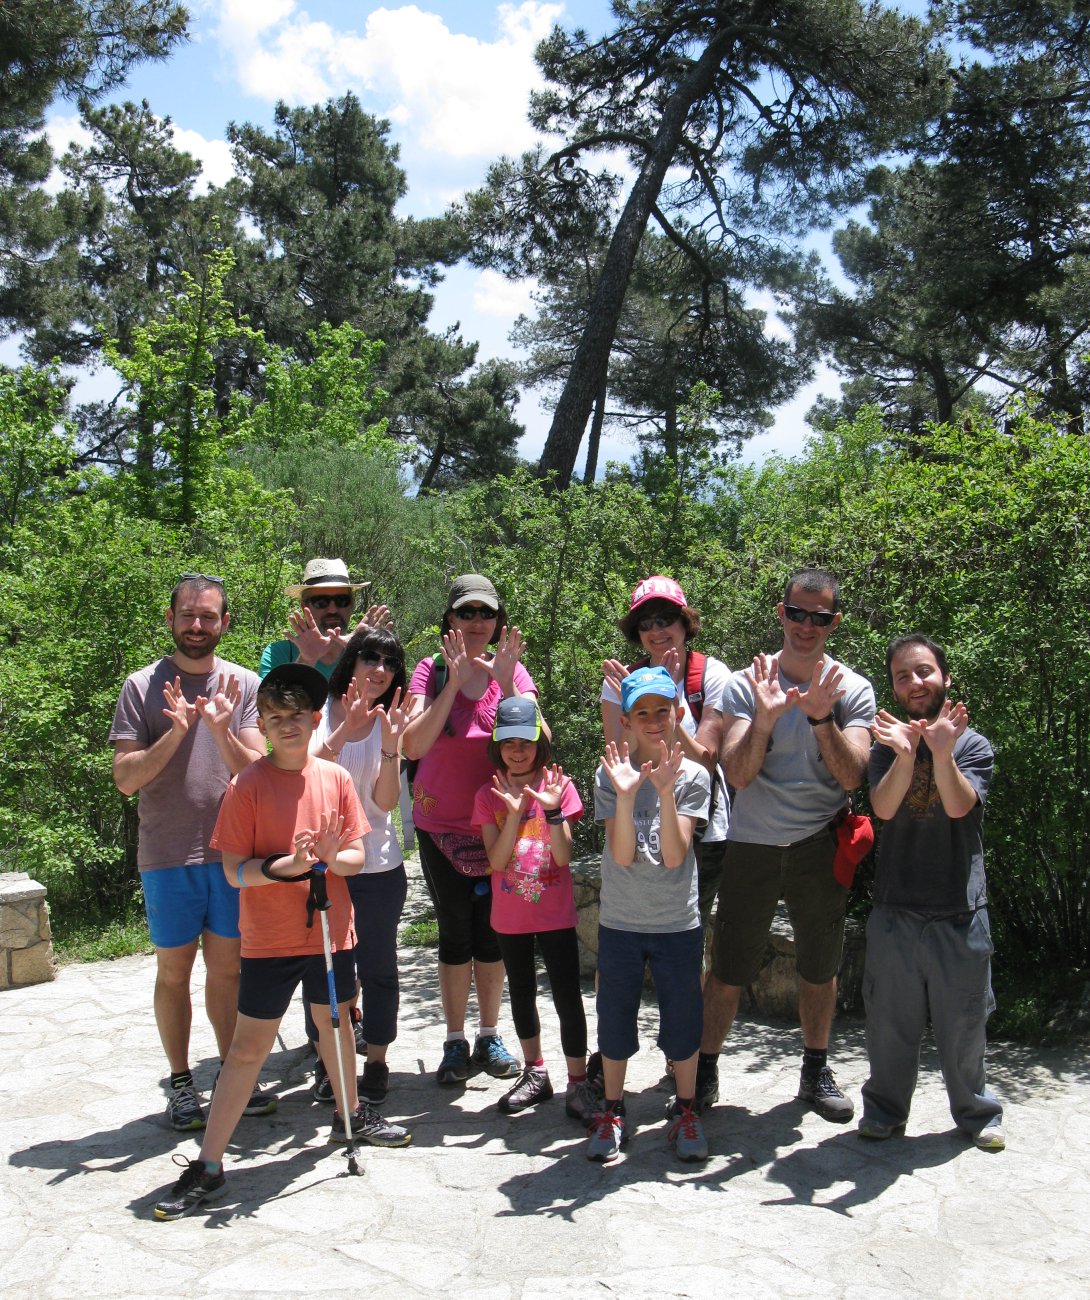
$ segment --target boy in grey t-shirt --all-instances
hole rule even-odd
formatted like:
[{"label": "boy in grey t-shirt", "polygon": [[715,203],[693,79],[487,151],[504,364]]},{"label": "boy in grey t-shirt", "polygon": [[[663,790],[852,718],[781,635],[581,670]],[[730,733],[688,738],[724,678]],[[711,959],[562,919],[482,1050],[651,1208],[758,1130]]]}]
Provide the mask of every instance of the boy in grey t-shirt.
[{"label": "boy in grey t-shirt", "polygon": [[595,778],[595,818],[605,826],[599,932],[598,1038],[602,1057],[605,1097],[589,1133],[587,1156],[600,1161],[615,1158],[627,1136],[623,1091],[627,1061],[638,1049],[637,1019],[646,963],[650,962],[660,1011],[660,1047],[674,1062],[677,1097],[671,1104],[669,1137],[682,1160],[706,1159],[708,1150],[701,1123],[693,1108],[696,1067],[702,1020],[701,978],[703,935],[699,911],[693,835],[707,823],[711,779],[706,769],[683,758],[674,734],[682,711],[673,679],[665,669],[647,667],[628,674],[621,687],[622,722],[627,741],[609,744]]}]

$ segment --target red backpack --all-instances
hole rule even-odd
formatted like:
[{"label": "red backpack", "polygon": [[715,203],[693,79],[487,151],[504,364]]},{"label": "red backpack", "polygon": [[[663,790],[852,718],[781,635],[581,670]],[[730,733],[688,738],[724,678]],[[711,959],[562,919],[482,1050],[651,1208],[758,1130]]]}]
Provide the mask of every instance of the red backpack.
[{"label": "red backpack", "polygon": [[[700,652],[692,650],[688,652],[685,679],[685,696],[697,726],[701,720],[704,697],[704,681],[707,656]],[[650,665],[650,656],[645,656],[632,664],[628,665],[629,672]]]}]

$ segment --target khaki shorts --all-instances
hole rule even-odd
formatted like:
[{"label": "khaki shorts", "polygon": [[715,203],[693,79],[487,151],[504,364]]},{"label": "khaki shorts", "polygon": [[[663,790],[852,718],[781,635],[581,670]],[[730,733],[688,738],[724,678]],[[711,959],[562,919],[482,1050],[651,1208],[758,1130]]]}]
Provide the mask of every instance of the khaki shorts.
[{"label": "khaki shorts", "polygon": [[835,832],[830,828],[789,846],[774,846],[728,841],[719,894],[712,959],[712,973],[724,984],[743,987],[754,982],[761,968],[769,930],[779,899],[785,900],[795,939],[796,964],[799,977],[809,983],[822,984],[834,979],[840,964],[848,890],[836,882],[832,867],[836,846]]}]

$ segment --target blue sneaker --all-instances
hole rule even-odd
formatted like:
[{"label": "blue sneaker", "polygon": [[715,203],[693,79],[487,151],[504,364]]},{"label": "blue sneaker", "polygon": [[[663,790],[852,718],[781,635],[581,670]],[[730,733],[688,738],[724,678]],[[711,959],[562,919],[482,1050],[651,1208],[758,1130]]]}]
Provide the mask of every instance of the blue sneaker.
[{"label": "blue sneaker", "polygon": [[587,1158],[594,1161],[605,1163],[617,1158],[628,1136],[625,1110],[622,1102],[614,1109],[598,1111],[588,1130],[588,1139],[586,1151]]},{"label": "blue sneaker", "polygon": [[506,1049],[499,1034],[478,1036],[473,1051],[471,1059],[472,1064],[495,1078],[512,1078],[519,1075],[520,1069],[518,1062]]},{"label": "blue sneaker", "polygon": [[468,1079],[470,1071],[470,1050],[468,1042],[464,1039],[453,1039],[445,1043],[443,1056],[435,1077],[439,1084],[448,1085],[464,1082]]}]

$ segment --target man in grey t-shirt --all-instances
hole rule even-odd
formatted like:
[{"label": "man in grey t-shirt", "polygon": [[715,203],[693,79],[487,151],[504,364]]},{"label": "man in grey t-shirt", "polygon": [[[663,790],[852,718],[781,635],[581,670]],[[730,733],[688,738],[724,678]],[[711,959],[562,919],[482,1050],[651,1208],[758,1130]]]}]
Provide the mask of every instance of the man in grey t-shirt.
[{"label": "man in grey t-shirt", "polygon": [[808,569],[791,576],[776,611],[783,631],[783,648],[777,656],[758,655],[751,669],[734,674],[722,701],[724,725],[721,758],[728,781],[735,790],[715,928],[712,968],[705,985],[704,1029],[697,1073],[697,1101],[704,1107],[718,1099],[718,1056],[738,1009],[742,988],[756,979],[776,904],[784,897],[794,931],[804,1052],[798,1097],[830,1122],[847,1122],[855,1109],[838,1087],[827,1062],[848,891],[833,875],[836,838],[831,823],[865,775],[875,697],[870,683],[824,653],[826,640],[841,622],[839,583],[830,572]]},{"label": "man in grey t-shirt", "polygon": [[[157,966],[154,1002],[156,1021],[171,1073],[170,1124],[180,1130],[203,1128],[204,1118],[189,1066],[191,1012],[190,979],[198,947],[202,947],[206,970],[205,1005],[222,1058],[230,1046],[236,1021],[240,962],[237,889],[230,886],[209,843],[222,797],[232,776],[267,751],[256,718],[257,675],[216,657],[215,650],[231,619],[221,578],[190,573],[174,588],[166,618],[174,643],[173,653],[128,676],[123,686],[109,736],[114,746],[113,774],[116,785],[125,796],[139,792],[138,863]],[[276,1108],[275,1098],[256,1092],[246,1113],[264,1114]]]}]

